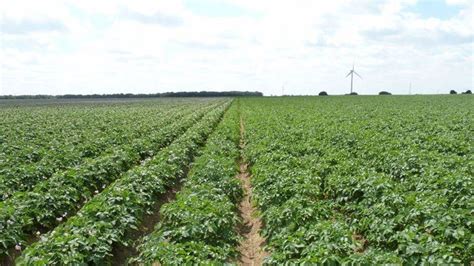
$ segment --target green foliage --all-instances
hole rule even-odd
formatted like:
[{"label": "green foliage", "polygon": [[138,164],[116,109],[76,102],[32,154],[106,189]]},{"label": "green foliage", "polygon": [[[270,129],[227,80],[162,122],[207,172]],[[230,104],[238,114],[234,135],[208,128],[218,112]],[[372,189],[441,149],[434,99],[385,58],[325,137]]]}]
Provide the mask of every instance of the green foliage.
[{"label": "green foliage", "polygon": [[56,172],[51,178],[36,185],[31,191],[19,192],[14,193],[12,197],[0,203],[0,253],[6,253],[7,249],[19,243],[24,245],[28,235],[40,229],[46,229],[53,228],[70,214],[78,210],[83,204],[89,200],[128,170],[139,163],[142,158],[143,151],[147,151],[150,156],[169,144],[202,117],[210,107],[206,106],[193,114],[184,116],[181,120],[168,124],[139,140],[135,140],[125,147],[119,148],[110,154],[87,160],[85,163],[65,171]]},{"label": "green foliage", "polygon": [[234,106],[226,114],[222,122],[211,136],[202,154],[196,161],[191,172],[186,181],[183,188],[177,195],[176,200],[164,205],[161,210],[162,221],[158,224],[152,234],[144,238],[139,246],[140,255],[130,261],[137,263],[150,264],[157,262],[167,265],[198,264],[220,264],[228,262],[238,255],[236,248],[239,239],[236,229],[239,220],[237,214],[236,206],[242,199],[243,193],[240,183],[235,177],[238,172],[236,162],[240,156],[238,147],[239,139],[239,124],[238,115]]},{"label": "green foliage", "polygon": [[150,210],[157,197],[163,193],[183,176],[187,167],[198,150],[199,146],[203,144],[221,117],[228,103],[226,103],[210,111],[202,120],[195,124],[181,136],[151,159],[142,165],[134,168],[110,185],[106,189],[84,205],[82,209],[65,223],[58,226],[51,233],[47,234],[38,242],[29,247],[15,263],[22,265],[27,265],[39,262],[49,264],[69,264],[88,263],[101,264],[107,257],[111,255],[112,245],[117,242],[128,246],[125,236],[127,230],[137,229],[140,219],[146,211]]},{"label": "green foliage", "polygon": [[266,263],[342,263],[371,264],[468,263],[474,259],[473,229],[474,223],[472,214],[474,198],[472,137],[474,110],[471,99],[445,96],[379,97],[363,97],[300,98],[245,99],[241,105],[246,128],[246,157],[251,163],[255,198],[265,224],[263,234],[267,239],[270,256]]},{"label": "green foliage", "polygon": [[[13,107],[3,106],[0,110],[2,114],[0,151],[0,200],[4,200],[12,196],[17,191],[29,191],[38,183],[48,179],[55,173],[62,170],[75,167],[88,162],[92,159],[110,154],[119,149],[128,149],[131,142],[141,141],[140,145],[133,145],[143,158],[149,150],[152,144],[146,136],[154,132],[156,128],[162,127],[168,123],[170,116],[177,120],[193,109],[187,104],[185,105],[170,101],[155,105],[143,104],[139,105],[87,104],[80,106],[59,106],[54,105]],[[185,112],[175,112],[180,108]]]},{"label": "green foliage", "polygon": [[[474,261],[474,218],[474,154],[473,150],[474,108],[470,95],[446,96],[337,97],[241,98],[228,109],[231,101],[224,99],[167,100],[162,106],[156,100],[150,101],[44,105],[40,103],[30,106],[0,105],[2,116],[0,138],[0,252],[4,255],[18,244],[26,248],[16,262],[20,265],[65,264],[69,265],[110,264],[114,245],[133,245],[139,253],[128,262],[142,264],[227,264],[237,261],[239,244],[237,207],[243,196],[241,185],[235,176],[239,171],[237,163],[241,154],[249,164],[252,175],[253,200],[263,221],[262,235],[266,238],[267,264],[468,264]],[[174,200],[160,207],[160,220],[153,232],[136,243],[129,238],[138,228],[159,198],[186,175],[185,182]],[[240,114],[245,127],[245,150],[239,151],[239,133]],[[32,246],[27,246],[28,240],[38,240]]]}]

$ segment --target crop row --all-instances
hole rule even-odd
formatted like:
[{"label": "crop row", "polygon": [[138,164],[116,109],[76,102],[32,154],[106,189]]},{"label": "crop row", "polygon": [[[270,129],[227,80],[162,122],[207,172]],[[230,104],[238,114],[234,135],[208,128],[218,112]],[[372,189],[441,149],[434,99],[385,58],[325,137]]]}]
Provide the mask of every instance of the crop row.
[{"label": "crop row", "polygon": [[410,101],[364,98],[355,99],[337,98],[324,100],[295,98],[283,101],[273,100],[243,100],[247,144],[245,154],[252,166],[254,193],[265,224],[263,234],[267,238],[270,255],[268,263],[414,263],[467,263],[473,260],[474,248],[472,237],[474,223],[472,216],[474,198],[473,183],[473,155],[470,149],[472,121],[466,120],[474,111],[466,102],[448,103],[441,101],[414,98]]},{"label": "crop row", "polygon": [[176,200],[161,206],[161,221],[156,226],[154,232],[144,238],[138,248],[140,254],[130,262],[148,265],[157,263],[163,265],[204,264],[223,264],[235,259],[238,254],[236,248],[239,241],[239,236],[236,230],[239,219],[236,206],[241,200],[243,193],[240,183],[235,177],[238,172],[237,161],[240,155],[239,146],[239,123],[237,109],[234,105],[225,115],[223,120],[209,139],[203,152],[193,165],[192,169],[181,191],[177,193]]},{"label": "crop row", "polygon": [[141,159],[140,154],[145,150],[150,156],[168,145],[202,117],[211,107],[206,107],[198,111],[160,129],[142,139],[138,139],[125,149],[118,149],[107,155],[90,160],[79,167],[55,174],[49,179],[36,185],[33,190],[24,192],[17,192],[10,198],[0,203],[0,251],[5,254],[8,249],[18,244],[25,245],[28,234],[41,233],[55,227],[81,207],[83,203],[87,201],[128,170],[139,163]]},{"label": "crop row", "polygon": [[0,165],[2,169],[33,164],[56,157],[64,152],[61,148],[71,149],[77,146],[82,151],[82,155],[86,157],[100,151],[100,147],[120,139],[120,135],[109,129],[116,127],[119,131],[122,127],[126,128],[138,118],[145,118],[169,109],[183,105],[172,101],[153,105],[139,104],[130,105],[98,104],[87,104],[75,105],[71,104],[65,105],[54,104],[43,106],[19,105],[21,106],[10,105],[0,106],[2,117],[0,124],[3,130],[0,134],[1,151],[0,156]]},{"label": "crop row", "polygon": [[[155,128],[160,128],[174,116],[179,119],[183,112],[176,110],[185,109],[191,110],[190,106],[182,105],[166,105],[153,108],[137,108],[131,109],[111,108],[104,110],[98,107],[87,109],[77,113],[67,108],[47,112],[45,117],[43,112],[33,109],[34,114],[41,115],[35,121],[22,114],[17,114],[16,118],[21,118],[31,123],[25,125],[25,121],[12,125],[4,125],[6,132],[2,132],[3,136],[2,147],[0,174],[0,200],[4,200],[17,191],[25,191],[31,189],[36,183],[46,179],[59,170],[80,165],[85,160],[109,153],[113,150],[134,140],[152,133]],[[21,162],[22,156],[16,152],[25,152],[30,159]]]},{"label": "crop row", "polygon": [[19,265],[42,264],[81,264],[88,263],[101,264],[105,263],[111,254],[114,243],[128,244],[125,234],[128,230],[136,229],[146,211],[149,211],[159,196],[166,192],[169,188],[183,177],[193,158],[221,118],[229,104],[228,102],[206,114],[200,122],[196,123],[180,137],[142,165],[131,170],[113,183],[102,192],[84,205],[82,209],[74,216],[51,232],[41,237],[40,241],[27,248],[20,258],[15,262]]}]

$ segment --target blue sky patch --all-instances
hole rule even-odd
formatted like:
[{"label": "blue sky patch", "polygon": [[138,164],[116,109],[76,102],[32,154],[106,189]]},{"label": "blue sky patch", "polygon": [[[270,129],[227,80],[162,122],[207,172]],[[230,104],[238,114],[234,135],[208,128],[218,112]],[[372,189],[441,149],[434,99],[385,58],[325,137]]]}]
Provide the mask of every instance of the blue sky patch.
[{"label": "blue sky patch", "polygon": [[422,18],[429,18],[448,19],[454,16],[456,16],[461,9],[457,6],[451,5],[446,4],[445,0],[418,0],[416,4],[407,9],[407,11],[412,12],[418,14]]},{"label": "blue sky patch", "polygon": [[246,16],[253,17],[257,18],[261,16],[258,12],[246,9],[228,2],[221,0],[185,0],[184,2],[186,7],[196,15],[212,17],[237,17]]}]

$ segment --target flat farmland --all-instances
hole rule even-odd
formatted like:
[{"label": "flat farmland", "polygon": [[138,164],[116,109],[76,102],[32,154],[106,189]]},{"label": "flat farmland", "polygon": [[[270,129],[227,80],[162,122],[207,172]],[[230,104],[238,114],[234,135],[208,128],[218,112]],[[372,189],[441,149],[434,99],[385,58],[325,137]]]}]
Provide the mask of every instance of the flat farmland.
[{"label": "flat farmland", "polygon": [[474,193],[473,172],[474,102],[472,97],[420,96],[366,96],[368,97],[290,98],[246,101],[241,111],[246,127],[245,139],[247,143],[244,153],[251,166],[255,200],[264,223],[263,234],[267,241],[266,246],[270,253],[268,263],[323,263],[327,262],[373,264],[389,263],[402,264],[435,263],[472,263],[474,251],[473,230]]},{"label": "flat farmland", "polygon": [[2,264],[33,265],[60,264],[166,265],[197,264],[318,264],[327,263],[384,264],[454,263],[469,264],[474,261],[474,147],[474,101],[471,95],[446,95],[442,96],[355,96],[212,98],[168,98],[137,100],[0,100],[0,254]]}]

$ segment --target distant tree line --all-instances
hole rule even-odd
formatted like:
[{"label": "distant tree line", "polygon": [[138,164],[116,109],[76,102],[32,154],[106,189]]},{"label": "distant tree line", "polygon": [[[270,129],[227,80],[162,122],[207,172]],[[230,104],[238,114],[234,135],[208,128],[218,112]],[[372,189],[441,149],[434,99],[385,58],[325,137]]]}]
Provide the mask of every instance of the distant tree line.
[{"label": "distant tree line", "polygon": [[50,99],[57,98],[56,96],[48,95],[0,95],[0,99]]},{"label": "distant tree line", "polygon": [[[472,94],[471,90],[467,90],[467,91],[460,93],[463,94]],[[458,93],[454,90],[450,90],[450,94],[456,94]]]},{"label": "distant tree line", "polygon": [[[380,95],[393,95],[390,92],[386,91],[381,91],[377,94]],[[327,96],[329,95],[326,91],[322,91],[317,95],[322,96]],[[465,90],[467,91],[460,93],[463,94],[472,94],[472,91],[470,90]],[[458,93],[454,90],[450,90],[449,94],[456,94]],[[359,95],[355,92],[353,92],[349,94],[344,94],[347,95]]]},{"label": "distant tree line", "polygon": [[70,94],[54,96],[52,95],[7,95],[1,96],[0,94],[0,99],[77,99],[100,98],[145,98],[168,97],[235,97],[239,96],[252,97],[259,97],[263,96],[263,93],[256,91],[252,92],[248,91],[191,91],[189,92],[167,92],[163,93],[143,94],[122,93],[116,94],[90,94],[86,95],[78,94]]}]

